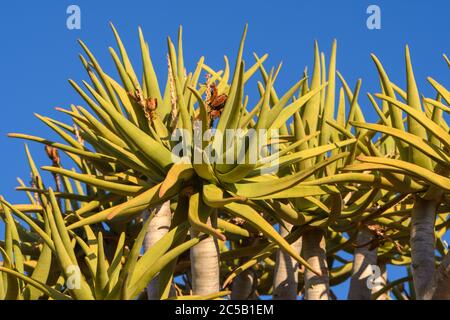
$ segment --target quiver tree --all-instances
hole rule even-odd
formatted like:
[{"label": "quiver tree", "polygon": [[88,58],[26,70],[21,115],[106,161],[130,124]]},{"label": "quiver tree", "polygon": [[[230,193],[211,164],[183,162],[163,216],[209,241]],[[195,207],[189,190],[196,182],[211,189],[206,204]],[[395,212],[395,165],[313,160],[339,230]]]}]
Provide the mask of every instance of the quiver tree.
[{"label": "quiver tree", "polygon": [[[41,168],[54,176],[55,188],[45,185],[27,148],[33,182],[28,186],[22,182],[18,190],[28,194],[29,204],[12,205],[2,198],[1,218],[5,223],[5,239],[1,246],[3,259],[0,296],[7,299],[139,299],[208,299],[245,296],[234,289],[242,279],[251,284],[251,296],[280,294],[280,283],[286,278],[286,298],[295,298],[300,291],[306,299],[335,299],[332,288],[353,276],[355,287],[350,297],[375,298],[390,292],[398,299],[415,298],[404,290],[404,283],[413,282],[417,299],[447,298],[448,257],[442,238],[447,228],[449,182],[448,167],[450,135],[442,112],[448,112],[449,92],[435,80],[428,79],[438,94],[435,99],[419,97],[407,51],[407,89],[403,90],[391,82],[378,59],[374,58],[382,83],[381,108],[371,94],[369,99],[381,119],[375,124],[366,123],[359,100],[362,81],[358,80],[353,91],[336,69],[336,41],[332,46],[328,69],[316,42],[311,79],[305,71],[301,78],[281,96],[275,88],[280,68],[267,71],[263,64],[268,56],[254,56],[256,61],[247,68],[244,59],[245,28],[232,73],[227,57],[223,70],[214,70],[201,57],[192,73],[188,71],[184,63],[181,27],[176,45],[168,38],[166,87],[162,90],[143,33],[139,30],[143,73],[137,74],[117,31],[113,28],[119,50],[110,49],[118,77],[107,74],[84,43],[79,41],[85,53],[79,56],[91,82],[69,82],[82,99],[82,104],[57,109],[70,118],[69,124],[44,116],[37,115],[63,142],[22,134],[9,136],[45,144],[52,164]],[[412,275],[383,284],[373,294],[361,286],[358,275],[365,264],[412,266]],[[251,105],[247,89],[258,71],[261,76],[255,105]],[[234,136],[230,143],[224,133],[228,130],[240,131],[247,143],[238,143],[241,136]],[[261,148],[254,149],[261,141],[251,133],[265,131]],[[368,229],[370,242],[363,244],[360,235]],[[160,215],[154,209],[171,207]],[[336,75],[340,78],[339,95],[337,91]],[[353,255],[354,259],[343,258],[344,253]],[[74,273],[81,275],[73,282]],[[152,213],[143,217],[145,209]]]}]

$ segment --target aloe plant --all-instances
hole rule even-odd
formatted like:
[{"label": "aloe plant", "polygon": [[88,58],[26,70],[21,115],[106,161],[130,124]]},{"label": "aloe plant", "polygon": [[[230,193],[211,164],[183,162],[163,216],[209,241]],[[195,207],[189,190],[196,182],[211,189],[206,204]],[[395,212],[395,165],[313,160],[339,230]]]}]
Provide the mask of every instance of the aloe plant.
[{"label": "aloe plant", "polygon": [[[188,205],[187,218],[192,226],[191,234],[203,232],[223,240],[223,233],[205,223],[214,208],[221,208],[228,213],[247,220],[301,262],[305,262],[255,209],[256,205],[251,203],[251,199],[268,199],[268,194],[286,189],[292,182],[283,185],[278,189],[269,186],[267,182],[237,183],[264,165],[258,163],[250,165],[217,165],[214,170],[207,164],[174,163],[170,149],[169,133],[175,121],[177,127],[190,131],[193,137],[193,118],[196,112],[206,125],[210,112],[195,87],[203,64],[201,60],[190,80],[184,73],[180,31],[178,54],[169,38],[168,44],[169,50],[168,58],[169,72],[166,94],[162,97],[149,55],[148,48],[140,31],[140,37],[144,67],[144,83],[140,86],[118,35],[114,30],[122,57],[122,62],[111,48],[112,55],[123,83],[123,88],[103,71],[93,55],[81,41],[82,46],[90,60],[81,59],[94,85],[85,84],[90,94],[95,98],[96,102],[72,80],[71,84],[93,110],[98,119],[82,107],[74,107],[70,110],[60,110],[72,117],[81,138],[95,148],[96,152],[88,151],[86,146],[68,135],[64,130],[75,131],[55,120],[39,116],[41,120],[60,135],[69,145],[59,144],[36,137],[14,134],[10,136],[32,140],[56,147],[68,153],[84,173],[80,173],[58,167],[42,167],[54,174],[86,183],[94,190],[108,191],[121,199],[119,203],[73,223],[69,228],[75,229],[114,218],[118,219],[132,217],[146,208],[152,207],[177,196],[184,187],[193,188]],[[227,84],[225,76],[213,75],[219,82],[218,88],[227,90],[228,98],[218,124],[217,129],[236,127],[242,119],[236,116],[241,115],[244,82],[256,71],[260,62],[245,72],[242,60],[243,43],[242,39],[231,86]],[[287,98],[282,101],[259,121],[254,126],[259,129],[278,128],[284,124],[279,119],[287,119],[314,94],[309,94],[284,109]],[[261,105],[262,110],[268,110],[269,98],[267,93]],[[323,193],[321,188],[307,188],[306,192]],[[247,190],[258,188],[260,194],[249,195]],[[149,105],[152,100],[159,107],[152,111]],[[104,203],[90,204],[96,208]],[[265,91],[270,92],[270,81]],[[194,111],[195,101],[200,106]],[[214,147],[218,140],[214,140],[211,145]],[[268,176],[272,179],[280,179],[275,176]],[[195,270],[194,258],[191,264]],[[299,195],[305,192],[300,188]],[[130,200],[124,197],[134,196]],[[100,172],[101,176],[93,173]]]},{"label": "aloe plant", "polygon": [[[376,124],[366,123],[360,102],[361,80],[351,89],[341,74],[336,71],[336,41],[332,46],[328,67],[316,42],[311,79],[307,73],[281,96],[275,89],[280,67],[267,71],[264,65],[267,56],[254,55],[256,61],[247,69],[243,57],[246,28],[241,39],[233,71],[226,56],[224,70],[215,70],[201,57],[192,73],[185,69],[181,27],[176,45],[168,38],[166,87],[162,90],[143,33],[139,28],[143,73],[137,73],[117,32],[112,25],[119,51],[109,48],[119,80],[104,71],[88,47],[80,41],[85,54],[79,56],[91,83],[83,81],[84,89],[74,81],[69,82],[89,108],[73,105],[67,109],[58,108],[74,125],[37,115],[64,143],[20,133],[10,136],[44,144],[52,165],[41,168],[54,176],[53,189],[45,185],[28,149],[27,153],[33,181],[29,187],[21,181],[18,190],[27,193],[30,204],[13,205],[1,198],[1,217],[5,224],[5,240],[0,246],[3,258],[0,294],[5,299],[214,299],[230,295],[231,299],[250,299],[262,294],[272,294],[275,299],[295,299],[301,290],[305,299],[333,299],[333,287],[350,278],[349,299],[381,298],[389,293],[398,298],[447,298],[449,293],[444,280],[448,273],[448,261],[442,238],[447,228],[449,179],[448,174],[448,127],[442,114],[449,111],[450,94],[440,83],[429,79],[437,94],[437,98],[420,98],[413,74],[408,49],[406,53],[407,89],[402,89],[391,82],[378,59],[374,57],[382,85],[381,108],[371,94],[369,99],[381,119]],[[411,275],[371,289],[366,285],[368,265],[411,265]],[[245,135],[253,131],[264,131],[270,148],[263,148],[254,162],[248,161],[258,140],[250,136],[247,144],[231,143],[220,133],[238,129]],[[256,83],[259,93],[255,106],[249,106],[246,90],[259,71],[262,80]],[[59,158],[58,151],[66,154],[71,161],[70,166]],[[435,248],[439,251],[440,267],[435,268]],[[352,254],[353,262],[343,258],[342,252]],[[406,294],[404,282],[416,289]],[[183,157],[173,152],[181,146]],[[246,161],[239,163],[240,154]]]},{"label": "aloe plant", "polygon": [[[92,227],[87,225],[80,230],[74,231],[67,227],[68,215],[63,216],[59,199],[69,198],[77,199],[77,193],[67,194],[54,192],[51,188],[45,188],[40,175],[27,148],[27,153],[34,181],[38,182],[36,188],[31,190],[37,192],[37,200],[31,194],[32,205],[12,205],[5,200],[1,199],[2,214],[6,217],[7,225],[5,232],[6,250],[1,249],[3,258],[6,263],[1,269],[6,275],[7,284],[5,299],[35,299],[45,297],[52,299],[132,299],[138,296],[153,277],[177,256],[199,242],[203,238],[197,237],[171,248],[173,243],[183,237],[188,227],[187,223],[179,225],[161,238],[154,246],[140,257],[140,251],[149,223],[154,217],[149,217],[146,222],[130,226],[135,231],[118,233],[106,230],[98,225]],[[18,231],[22,227],[16,219],[20,219],[30,227],[30,232],[23,229],[20,238]],[[29,275],[24,274],[25,266],[32,270]],[[85,197],[78,195],[78,199],[85,202]],[[64,185],[69,185],[71,181],[64,179]],[[27,247],[29,252],[23,252]],[[29,212],[35,213],[30,217]]]},{"label": "aloe plant", "polygon": [[[441,96],[445,98],[448,92],[445,88],[434,80],[429,78],[430,83],[437,91],[438,96],[436,100],[424,98],[422,103],[414,76],[408,46],[405,51],[407,88],[405,92],[392,84],[378,59],[373,57],[379,72],[383,88],[383,94],[376,94],[388,107],[382,119],[384,124],[369,124],[354,122],[354,126],[381,133],[386,136],[393,137],[395,141],[394,154],[388,157],[377,154],[369,157],[363,156],[356,158],[361,164],[355,164],[351,167],[358,170],[366,170],[379,171],[396,186],[400,184],[412,186],[416,189],[414,193],[415,200],[411,212],[411,243],[412,273],[414,280],[414,285],[418,299],[431,298],[433,294],[428,287],[433,281],[435,270],[435,233],[436,215],[441,204],[444,196],[449,191],[448,169],[448,127],[442,115],[443,110],[439,108]],[[407,126],[405,129],[402,117],[402,112],[406,112]],[[399,188],[397,192],[405,192]],[[377,109],[376,101],[372,100]]]}]

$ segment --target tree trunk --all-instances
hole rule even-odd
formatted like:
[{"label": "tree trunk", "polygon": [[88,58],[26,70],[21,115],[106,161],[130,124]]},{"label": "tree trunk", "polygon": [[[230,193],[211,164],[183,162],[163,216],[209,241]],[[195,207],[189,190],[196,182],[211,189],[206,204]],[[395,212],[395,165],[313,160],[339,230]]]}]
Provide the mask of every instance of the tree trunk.
[{"label": "tree trunk", "polygon": [[367,282],[373,274],[372,270],[372,266],[376,265],[377,261],[377,249],[370,250],[370,241],[373,240],[373,236],[369,231],[364,228],[358,232],[356,244],[357,246],[354,251],[354,257],[352,273],[348,298],[350,300],[370,300],[372,293],[371,286]]},{"label": "tree trunk", "polygon": [[[150,222],[145,236],[143,246],[145,251],[146,251],[153,246],[168,232],[171,224],[172,213],[170,207],[170,201],[167,201],[153,210],[157,210],[156,211],[155,215]],[[158,275],[147,285],[147,292],[148,300],[159,300],[160,298],[159,286],[158,279]]]},{"label": "tree trunk", "polygon": [[256,299],[255,292],[255,281],[257,281],[254,271],[252,269],[248,269],[238,275],[234,280],[232,286],[231,296],[231,300],[252,300]]},{"label": "tree trunk", "polygon": [[[298,279],[299,263],[284,251],[279,249],[276,253],[276,261],[273,279],[273,300],[296,300],[298,293]],[[301,237],[291,245],[299,254],[301,251]],[[280,234],[284,237],[290,234],[286,228],[280,227]],[[285,223],[287,228],[292,229],[292,225]]]},{"label": "tree trunk", "polygon": [[[386,264],[384,263],[378,263],[378,264],[380,268],[381,274],[375,285],[372,289],[372,294],[376,293],[387,285],[387,271]],[[386,292],[377,297],[377,300],[391,300],[390,295],[389,297],[389,292]]]},{"label": "tree trunk", "polygon": [[[205,295],[220,292],[219,263],[219,248],[217,239],[210,236],[201,241],[190,250],[191,270],[193,295]],[[208,221],[213,226],[217,225],[216,216],[214,213]],[[192,228],[191,229],[191,238],[195,237],[200,233]]]},{"label": "tree trunk", "polygon": [[[256,293],[256,285],[258,280],[254,270],[251,268],[244,271],[237,276],[234,280],[232,284],[231,293],[231,300],[254,300],[257,298]],[[243,247],[249,246],[253,246],[258,245],[259,239],[252,239],[248,240],[243,240]],[[238,261],[242,264],[249,260],[247,258],[243,258]]]},{"label": "tree trunk", "polygon": [[319,276],[306,269],[304,274],[305,290],[305,300],[329,300],[329,277],[326,256],[326,247],[324,232],[322,229],[317,228],[306,232],[302,235],[302,251],[304,259],[311,265],[314,270],[320,270],[321,275]]},{"label": "tree trunk", "polygon": [[428,290],[423,299],[444,300],[450,300],[450,252],[448,252],[444,258],[436,271],[434,277],[434,281],[430,285]]},{"label": "tree trunk", "polygon": [[433,200],[425,200],[418,197],[416,198],[412,212],[410,239],[412,264],[411,266],[416,296],[418,300],[424,300],[429,284],[433,281],[435,270],[435,236],[434,232],[435,218],[438,202]]}]

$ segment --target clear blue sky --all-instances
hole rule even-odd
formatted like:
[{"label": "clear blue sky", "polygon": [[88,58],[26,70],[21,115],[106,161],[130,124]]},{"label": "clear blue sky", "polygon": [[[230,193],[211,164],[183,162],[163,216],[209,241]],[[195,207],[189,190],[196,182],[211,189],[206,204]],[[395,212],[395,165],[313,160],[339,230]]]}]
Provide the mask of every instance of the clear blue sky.
[{"label": "clear blue sky", "polygon": [[[405,0],[387,1],[346,0],[342,1],[242,1],[133,1],[46,1],[2,1],[0,5],[1,76],[0,83],[2,121],[0,128],[1,168],[0,193],[13,202],[24,200],[23,196],[14,191],[17,176],[29,181],[29,173],[24,156],[22,141],[6,138],[7,132],[22,132],[49,137],[50,130],[33,116],[33,112],[65,119],[54,110],[55,106],[67,107],[72,103],[82,103],[68,84],[67,79],[81,80],[86,78],[77,56],[81,51],[75,39],[81,38],[86,42],[106,71],[113,71],[113,66],[107,48],[115,43],[108,25],[109,20],[115,24],[136,64],[140,64],[137,34],[137,27],[142,25],[157,71],[165,75],[166,35],[175,38],[179,24],[184,26],[184,49],[188,69],[192,69],[200,55],[206,56],[206,62],[216,68],[222,66],[224,53],[233,60],[244,23],[250,23],[245,56],[247,63],[253,62],[252,51],[259,54],[270,53],[266,66],[276,65],[283,60],[283,69],[277,80],[279,92],[285,90],[298,79],[307,64],[311,69],[313,40],[317,39],[321,49],[328,54],[332,39],[338,39],[337,66],[352,87],[358,78],[363,78],[362,92],[378,92],[378,82],[375,68],[370,58],[371,51],[380,58],[393,81],[404,88],[404,45],[410,45],[416,78],[422,91],[429,96],[432,92],[424,79],[430,75],[445,85],[449,83],[449,74],[442,58],[443,53],[450,54],[448,19],[450,4],[448,0],[424,1]],[[66,25],[66,9],[71,3],[81,7],[81,30],[67,30]],[[366,26],[366,9],[371,3],[381,7],[381,30],[369,30]],[[41,145],[32,145],[32,151],[40,165],[49,164]],[[369,120],[375,120],[374,115],[364,96],[360,103]],[[345,295],[345,286],[338,291],[340,298]]]}]

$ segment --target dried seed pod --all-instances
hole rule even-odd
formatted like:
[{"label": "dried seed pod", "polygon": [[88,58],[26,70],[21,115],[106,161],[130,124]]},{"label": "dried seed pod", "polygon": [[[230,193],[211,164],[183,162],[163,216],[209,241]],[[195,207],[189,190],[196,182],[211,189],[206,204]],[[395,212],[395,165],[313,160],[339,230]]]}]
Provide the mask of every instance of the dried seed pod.
[{"label": "dried seed pod", "polygon": [[[46,153],[49,158],[52,162],[52,166],[56,167],[60,167],[61,162],[60,157],[58,151],[58,149],[51,146],[46,145],[45,148]],[[60,176],[57,173],[53,173],[54,181],[55,179],[56,190],[59,191],[61,190],[61,180]]]},{"label": "dried seed pod", "polygon": [[157,99],[155,98],[148,98],[146,99],[143,107],[146,118],[150,121],[154,118],[154,113],[157,107]]},{"label": "dried seed pod", "polygon": [[156,110],[158,103],[156,98],[145,98],[140,90],[136,90],[134,93],[130,92],[128,92],[129,95],[135,102],[141,106],[144,112],[146,118],[150,121],[153,119],[154,115],[154,111]]},{"label": "dried seed pod", "polygon": [[59,167],[60,165],[60,159],[58,151],[59,150],[55,148],[47,145],[46,144],[45,149],[47,155],[52,162],[52,165],[56,167]]},{"label": "dried seed pod", "polygon": [[222,112],[228,97],[226,94],[218,94],[217,84],[209,82],[210,78],[208,76],[206,84],[207,91],[206,98],[206,103],[208,107],[208,113],[210,121],[209,126],[212,127],[213,121],[220,116]]}]

